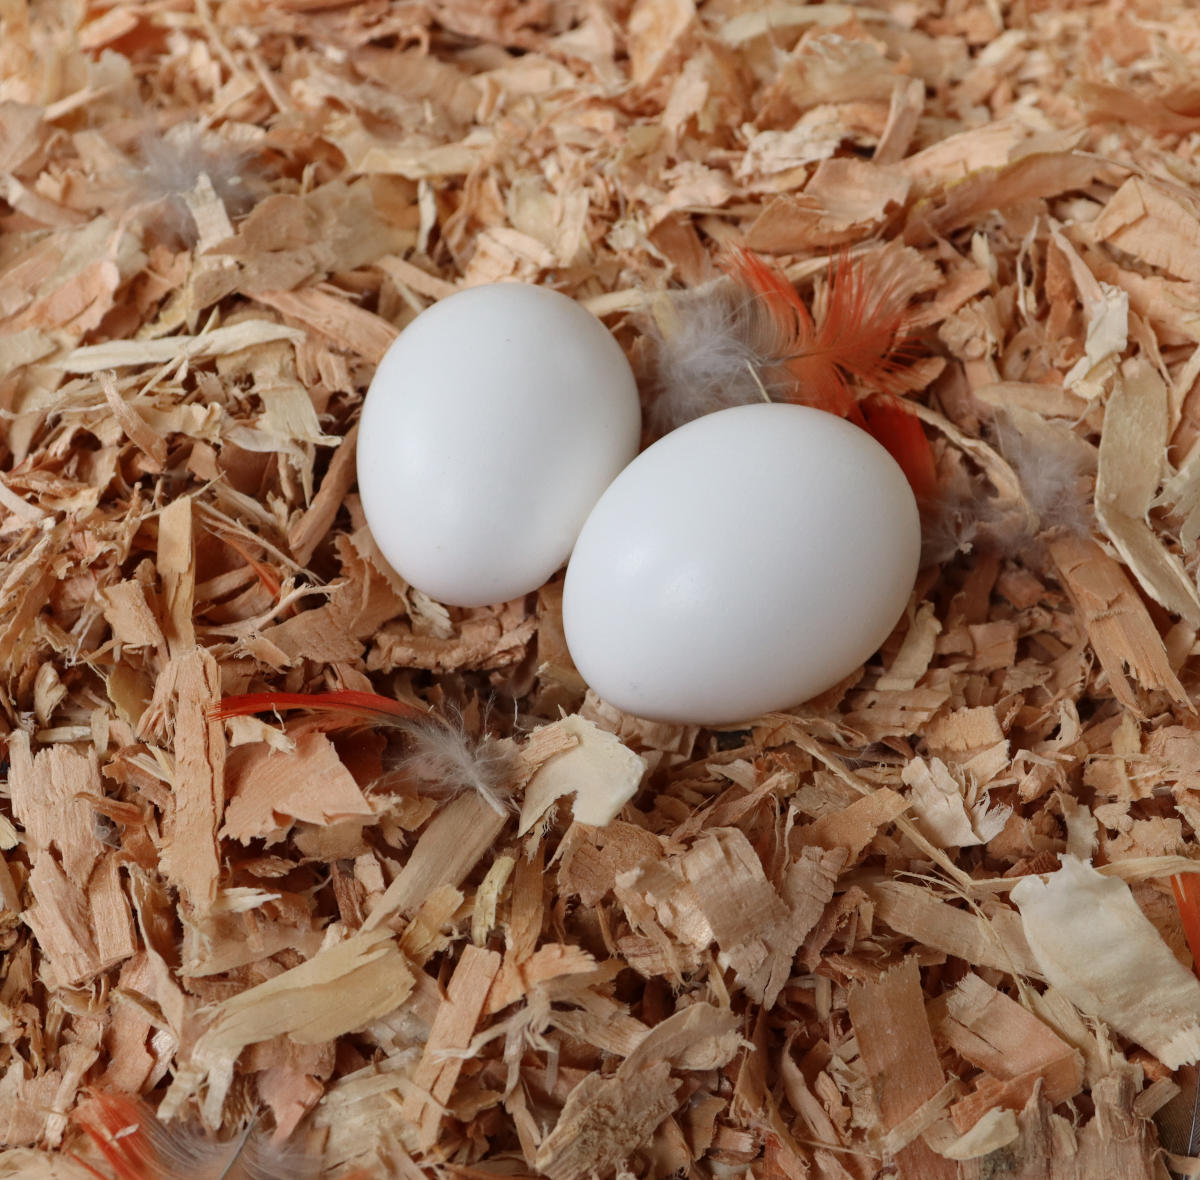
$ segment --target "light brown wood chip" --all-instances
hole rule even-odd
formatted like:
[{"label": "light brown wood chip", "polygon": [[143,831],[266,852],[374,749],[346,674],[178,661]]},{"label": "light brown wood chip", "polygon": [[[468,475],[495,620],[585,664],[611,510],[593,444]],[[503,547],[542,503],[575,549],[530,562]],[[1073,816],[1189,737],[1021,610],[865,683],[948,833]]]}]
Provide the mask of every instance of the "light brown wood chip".
[{"label": "light brown wood chip", "polygon": [[998,910],[987,916],[940,901],[926,889],[903,881],[878,881],[866,887],[876,906],[876,915],[880,921],[928,946],[963,959],[970,964],[1035,978],[1042,974],[1028,943],[1018,914],[1011,910]]},{"label": "light brown wood chip", "polygon": [[1039,1081],[1048,1100],[1055,1105],[1076,1095],[1083,1083],[1083,1057],[1033,1014],[974,974],[968,974],[946,998],[943,1017],[936,1022],[935,1033],[969,1061],[987,1072],[975,1085],[975,1092],[954,1105],[950,1113],[960,1131],[966,1131],[994,1106],[1022,1109]]},{"label": "light brown wood chip", "polygon": [[297,735],[292,752],[277,751],[265,742],[237,748],[228,758],[227,775],[228,800],[220,836],[247,843],[257,837],[281,838],[296,820],[321,825],[352,816],[372,816],[373,810],[326,734],[310,730]]},{"label": "light brown wood chip", "polygon": [[466,1049],[473,1035],[492,982],[500,968],[501,956],[495,952],[467,946],[446,989],[446,994],[433,1023],[422,1057],[413,1074],[413,1082],[430,1096],[428,1100],[411,1093],[402,1106],[401,1116],[417,1125],[417,1140],[420,1150],[427,1151],[436,1143],[443,1106],[449,1099],[464,1062],[449,1051]]},{"label": "light brown wood chip", "polygon": [[493,844],[506,822],[488,803],[473,793],[455,798],[438,813],[423,832],[403,869],[392,882],[370,913],[364,928],[372,929],[387,921],[393,914],[406,915],[415,910],[432,890],[444,884],[459,885]]},{"label": "light brown wood chip", "polygon": [[221,1002],[208,1012],[206,1026],[191,1050],[187,1065],[177,1073],[160,1112],[166,1118],[206,1084],[202,1110],[208,1126],[219,1126],[224,1098],[233,1079],[235,1062],[244,1047],[284,1034],[303,1044],[319,1044],[366,1025],[400,1006],[413,991],[414,977],[390,930],[363,931],[340,942],[333,942],[305,962]]},{"label": "light brown wood chip", "polygon": [[1186,704],[1189,698],[1169,662],[1162,640],[1125,570],[1090,538],[1070,534],[1051,539],[1048,546],[1061,580],[1077,610],[1097,656],[1107,674],[1112,692],[1126,707],[1138,713],[1142,708],[1126,673],[1127,668],[1144,689],[1164,691],[1175,703]]},{"label": "light brown wood chip", "polygon": [[216,660],[206,649],[194,648],[172,659],[160,676],[155,696],[162,692],[173,714],[174,742],[174,767],[171,796],[165,819],[160,857],[163,873],[182,890],[189,904],[203,913],[216,899],[220,867],[217,833],[222,819],[224,800],[225,740],[221,722],[210,719],[206,711],[221,700],[220,675]]},{"label": "light brown wood chip", "polygon": [[[916,959],[910,956],[874,983],[857,985],[850,991],[848,1003],[860,1054],[872,1083],[884,1130],[892,1130],[942,1090],[945,1081],[927,1019]],[[896,1163],[904,1180],[957,1180],[956,1166],[934,1152],[919,1138],[897,1152]]]}]

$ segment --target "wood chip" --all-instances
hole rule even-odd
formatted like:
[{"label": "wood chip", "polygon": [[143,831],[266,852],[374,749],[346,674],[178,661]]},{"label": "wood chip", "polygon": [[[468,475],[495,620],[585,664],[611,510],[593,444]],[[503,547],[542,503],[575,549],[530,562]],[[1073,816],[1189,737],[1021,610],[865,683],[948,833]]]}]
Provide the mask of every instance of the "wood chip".
[{"label": "wood chip", "polygon": [[1200,593],[1185,569],[1181,558],[1156,537],[1146,518],[1161,482],[1169,432],[1167,388],[1150,364],[1140,360],[1126,362],[1106,406],[1095,499],[1098,522],[1146,592],[1172,612],[1194,626],[1200,626]]},{"label": "wood chip", "polygon": [[225,746],[220,724],[208,717],[206,710],[220,701],[219,674],[215,660],[203,649],[195,648],[172,660],[161,674],[156,689],[173,713],[174,767],[171,796],[164,823],[165,842],[160,854],[165,876],[181,889],[191,906],[202,912],[215,902],[220,867],[217,840],[224,800]]},{"label": "wood chip", "polygon": [[998,911],[987,918],[937,900],[924,889],[898,880],[870,884],[869,893],[875,903],[879,920],[926,945],[952,955],[978,967],[987,967],[1036,978],[1041,972],[1016,915],[1011,911]]},{"label": "wood chip", "polygon": [[[294,1170],[366,1177],[754,1175],[762,1180],[877,1180],[890,1175],[1130,1180],[1200,1167],[1162,1152],[1156,1126],[1195,1036],[1186,933],[1168,879],[1197,868],[1200,676],[1200,204],[1193,190],[1195,28],[1180,0],[1095,5],[891,4],[634,0],[622,5],[298,0],[5,6],[0,37],[0,1060],[0,1177],[112,1171],[79,1124],[93,1088],[137,1095],[161,1114],[228,1141],[257,1102],[275,1139],[315,1153]],[[434,601],[391,569],[371,537],[355,485],[356,424],[378,358],[426,307],[474,284],[510,280],[553,287],[604,321],[648,394],[655,374],[646,310],[714,280],[739,245],[770,252],[820,322],[831,252],[885,260],[904,314],[907,402],[932,448],[938,489],[921,507],[925,553],[906,614],[880,648],[825,695],[727,730],[625,715],[587,690],[563,638],[561,575],[511,602],[466,609]],[[381,693],[458,726],[467,756],[496,757],[511,813],[404,763],[410,737],[377,719],[288,706],[331,692]],[[261,692],[264,711],[220,722],[213,708]],[[516,403],[497,453],[516,456],[524,428]],[[803,504],[762,509],[783,528]]]},{"label": "wood chip", "polygon": [[[1200,1059],[1200,1023],[1196,1016],[1200,982],[1178,963],[1140,908],[1125,883],[1099,874],[1085,862],[1065,855],[1061,868],[1044,882],[1031,875],[1012,890],[1029,943],[1044,975],[1084,1013],[1098,1017],[1157,1055],[1170,1068]],[[1086,929],[1064,920],[1064,915],[1088,914]]]},{"label": "wood chip", "polygon": [[411,1094],[403,1109],[403,1117],[417,1124],[417,1139],[420,1150],[427,1151],[436,1143],[443,1106],[451,1096],[462,1067],[462,1059],[451,1055],[447,1060],[442,1055],[468,1047],[490,986],[500,966],[500,956],[493,952],[470,947],[465,950],[447,988],[446,998],[438,1010],[422,1058],[413,1075],[414,1083],[429,1094],[429,1102]]},{"label": "wood chip", "polygon": [[300,733],[291,752],[278,752],[265,743],[241,747],[229,758],[226,768],[227,801],[220,836],[247,843],[254,838],[279,839],[294,820],[323,825],[351,816],[372,816],[372,808],[343,764],[330,740],[319,732]]},{"label": "wood chip", "polygon": [[1171,667],[1161,638],[1124,570],[1090,539],[1065,535],[1050,542],[1049,548],[1063,582],[1078,610],[1098,658],[1107,673],[1112,691],[1126,706],[1137,711],[1140,703],[1126,675],[1127,667],[1145,689],[1162,691],[1181,704],[1188,697]]},{"label": "wood chip", "polygon": [[1039,1084],[1048,1100],[1056,1105],[1075,1096],[1083,1084],[1083,1061],[1080,1053],[1014,1000],[986,984],[979,976],[970,973],[946,998],[945,1017],[936,1024],[936,1034],[967,1060],[986,1072],[975,1084],[974,1094],[956,1103],[950,1114],[963,1135],[977,1125],[989,1111],[1000,1107],[1021,1110]]},{"label": "wood chip", "polygon": [[219,1003],[208,1015],[205,1028],[191,1050],[189,1061],[176,1077],[164,1101],[170,1111],[179,1107],[204,1082],[207,1088],[202,1111],[209,1125],[219,1125],[224,1098],[232,1081],[234,1064],[243,1048],[285,1033],[301,1043],[315,1044],[335,1038],[395,1009],[412,991],[414,978],[389,931],[368,931],[331,944],[308,961]]},{"label": "wood chip", "polygon": [[[884,1129],[892,1130],[943,1088],[944,1079],[924,1010],[920,979],[915,959],[909,957],[875,983],[859,985],[850,991],[848,1002],[860,1054],[876,1095]],[[896,1152],[896,1164],[903,1177],[953,1180],[957,1173],[954,1166],[917,1139]]]},{"label": "wood chip", "polygon": [[431,890],[443,884],[459,885],[489,848],[504,826],[505,819],[476,794],[458,796],[438,813],[422,834],[404,868],[396,877],[373,908],[365,925],[365,929],[374,929],[394,914],[405,914],[414,910]]},{"label": "wood chip", "polygon": [[255,346],[279,340],[299,340],[302,334],[298,331],[270,321],[246,319],[224,328],[218,328],[199,336],[183,336],[160,340],[138,341],[115,341],[81,347],[74,350],[56,364],[65,371],[76,373],[93,373],[108,369],[154,365],[231,355]]},{"label": "wood chip", "polygon": [[526,833],[558,798],[574,794],[573,815],[578,822],[600,827],[611,821],[636,792],[646,768],[645,760],[625,747],[614,735],[602,731],[593,723],[579,716],[564,718],[550,727],[572,741],[570,748],[554,755],[539,767],[527,784],[518,834]]}]

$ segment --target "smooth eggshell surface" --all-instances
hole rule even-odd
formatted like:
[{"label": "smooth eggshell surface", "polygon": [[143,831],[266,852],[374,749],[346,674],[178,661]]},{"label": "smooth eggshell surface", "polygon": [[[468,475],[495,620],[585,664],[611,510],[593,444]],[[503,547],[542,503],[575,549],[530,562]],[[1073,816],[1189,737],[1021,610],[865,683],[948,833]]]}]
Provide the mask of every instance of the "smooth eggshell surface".
[{"label": "smooth eggshell surface", "polygon": [[592,511],[576,544],[565,579],[563,617],[567,644],[580,674],[600,696],[629,713],[652,719],[702,724],[728,724],[796,705],[831,687],[873,655],[905,610],[919,564],[920,526],[917,506],[904,474],[884,449],[863,430],[821,410],[765,402],[711,413],[665,436],[635,459],[611,484]]},{"label": "smooth eggshell surface", "polygon": [[609,482],[637,452],[641,412],[632,371],[619,345],[599,321],[571,299],[547,289],[513,282],[472,287],[447,297],[419,315],[397,338],[378,366],[363,406],[357,449],[358,482],[368,526],[386,560],[412,585],[446,604],[472,606],[503,602],[539,587],[565,562],[586,516]]}]

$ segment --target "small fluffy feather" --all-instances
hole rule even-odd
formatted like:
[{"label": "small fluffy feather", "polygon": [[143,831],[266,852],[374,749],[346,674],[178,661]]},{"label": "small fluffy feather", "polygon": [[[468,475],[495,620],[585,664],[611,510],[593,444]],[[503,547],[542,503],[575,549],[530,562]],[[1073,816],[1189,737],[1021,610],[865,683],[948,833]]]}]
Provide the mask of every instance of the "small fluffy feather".
[{"label": "small fluffy feather", "polygon": [[335,728],[387,727],[397,729],[406,735],[407,747],[389,766],[390,771],[419,781],[428,792],[447,795],[474,790],[502,816],[513,808],[508,796],[514,769],[514,757],[508,744],[486,735],[478,740],[469,737],[461,723],[455,723],[401,701],[368,692],[344,691],[319,693],[256,693],[228,696],[209,711],[210,718],[222,720],[255,713],[299,709],[327,715]]},{"label": "small fluffy feather", "polygon": [[171,235],[188,245],[195,244],[197,230],[192,215],[184,199],[205,174],[230,215],[236,217],[246,212],[254,200],[245,176],[251,158],[247,153],[231,146],[214,133],[203,131],[197,124],[178,124],[163,132],[151,131],[144,133],[139,142],[140,165],[132,171],[134,191],[139,201],[156,207],[159,223],[156,227],[160,233]]},{"label": "small fluffy feather", "polygon": [[755,296],[774,363],[787,371],[793,383],[789,400],[827,410],[864,426],[850,382],[859,381],[869,392],[899,394],[912,387],[905,338],[909,295],[890,260],[897,250],[894,245],[856,259],[843,252],[832,259],[824,283],[818,284],[811,311],[784,273],[747,250],[733,250],[727,267],[737,283]]},{"label": "small fluffy feather", "polygon": [[721,277],[692,290],[664,293],[656,303],[646,329],[651,358],[650,395],[646,418],[655,436],[662,435],[692,419],[725,408],[764,400],[764,391],[769,400],[783,400],[789,383],[779,374],[772,378],[771,338],[764,335],[757,299],[729,278]]},{"label": "small fluffy feather", "polygon": [[1039,535],[1054,532],[1086,534],[1091,531],[1094,519],[1093,492],[1097,458],[1095,448],[1079,437],[1066,425],[1048,421],[1035,413],[1013,407],[996,416],[996,433],[1000,451],[1018,476],[1026,503],[1035,520],[1034,531]]},{"label": "small fluffy feather", "polygon": [[473,790],[502,816],[514,809],[510,794],[515,762],[511,747],[506,743],[487,735],[479,739],[470,738],[461,726],[440,720],[431,719],[423,722],[402,723],[398,726],[407,737],[406,748],[389,763],[389,770],[418,781],[427,793],[452,795]]},{"label": "small fluffy feather", "polygon": [[731,250],[726,264],[730,279],[658,299],[646,340],[652,368],[647,416],[651,430],[660,435],[691,419],[718,410],[763,399],[808,405],[847,419],[873,435],[898,461],[919,497],[934,493],[933,453],[918,419],[899,395],[920,386],[922,377],[913,370],[907,337],[908,307],[917,280],[907,273],[905,249],[894,242],[859,258],[836,256],[811,310],[782,271],[747,250]]},{"label": "small fluffy feather", "polygon": [[922,504],[922,566],[940,565],[973,551],[986,534],[986,521],[990,499],[961,463],[956,463],[941,475],[938,495]]},{"label": "small fluffy feather", "polygon": [[922,505],[923,564],[941,564],[976,549],[1024,559],[1028,564],[1041,565],[1045,556],[1041,538],[1053,533],[1089,534],[1094,520],[1092,499],[1096,462],[1096,449],[1061,423],[1049,422],[1033,412],[1010,408],[997,415],[995,426],[996,445],[1020,481],[1022,499],[1001,499],[961,462],[940,471],[937,494]]}]

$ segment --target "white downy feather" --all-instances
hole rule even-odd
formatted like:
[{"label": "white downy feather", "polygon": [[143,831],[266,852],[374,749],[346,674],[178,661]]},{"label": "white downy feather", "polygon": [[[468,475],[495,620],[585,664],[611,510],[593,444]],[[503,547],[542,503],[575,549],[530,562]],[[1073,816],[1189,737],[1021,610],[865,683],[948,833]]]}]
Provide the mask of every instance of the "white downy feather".
[{"label": "white downy feather", "polygon": [[470,738],[461,725],[431,719],[428,723],[400,723],[398,727],[407,737],[407,746],[387,768],[419,781],[428,793],[452,795],[473,790],[502,816],[509,813],[514,807],[510,794],[515,761],[510,743],[488,736],[477,739]]},{"label": "white downy feather", "polygon": [[193,1180],[317,1180],[322,1171],[322,1162],[318,1157],[285,1143],[278,1145],[252,1123],[238,1138],[223,1142],[213,1140],[198,1130],[168,1128],[155,1121],[143,1127],[162,1166],[161,1176]]},{"label": "white downy feather", "polygon": [[252,194],[245,180],[250,155],[225,142],[213,132],[205,132],[196,124],[178,124],[164,133],[150,132],[143,134],[139,142],[140,165],[131,173],[135,191],[140,201],[155,205],[166,228],[188,244],[194,243],[197,228],[184,198],[196,188],[201,176],[207,176],[215,192],[232,217],[247,211],[252,202]]},{"label": "white downy feather", "polygon": [[646,325],[650,386],[646,419],[656,435],[664,434],[687,421],[721,409],[780,396],[783,391],[772,389],[767,372],[772,360],[761,337],[761,313],[755,313],[756,299],[728,278],[719,278],[691,290],[665,292],[656,303]]},{"label": "white downy feather", "polygon": [[1079,534],[1089,533],[1094,522],[1093,491],[1097,460],[1097,450],[1064,424],[1048,421],[1032,411],[1011,407],[997,416],[996,426],[999,449],[1018,476],[1026,502],[1036,519],[1036,533],[1041,534],[1056,531]]},{"label": "white downy feather", "polygon": [[922,566],[940,565],[971,552],[986,535],[986,518],[988,499],[980,486],[982,481],[974,478],[961,466],[952,466],[941,478],[937,497],[922,506]]},{"label": "white downy feather", "polygon": [[1022,501],[997,497],[983,479],[958,466],[943,474],[936,501],[923,506],[923,564],[940,564],[976,548],[1040,562],[1044,551],[1041,538],[1053,533],[1089,534],[1095,521],[1092,500],[1097,450],[1062,423],[1050,422],[1028,411],[1009,408],[997,415],[995,426],[997,448],[1018,476]]}]

